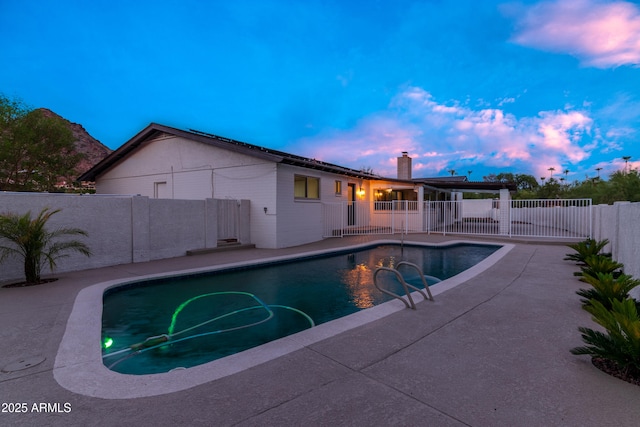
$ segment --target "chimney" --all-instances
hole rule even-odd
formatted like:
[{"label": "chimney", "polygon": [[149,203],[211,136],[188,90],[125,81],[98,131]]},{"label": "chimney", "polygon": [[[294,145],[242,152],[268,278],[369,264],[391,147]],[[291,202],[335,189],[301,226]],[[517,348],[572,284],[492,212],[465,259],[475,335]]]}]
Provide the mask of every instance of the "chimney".
[{"label": "chimney", "polygon": [[412,159],[408,155],[407,151],[402,152],[402,157],[397,157],[397,178],[405,180],[411,180],[412,170]]}]

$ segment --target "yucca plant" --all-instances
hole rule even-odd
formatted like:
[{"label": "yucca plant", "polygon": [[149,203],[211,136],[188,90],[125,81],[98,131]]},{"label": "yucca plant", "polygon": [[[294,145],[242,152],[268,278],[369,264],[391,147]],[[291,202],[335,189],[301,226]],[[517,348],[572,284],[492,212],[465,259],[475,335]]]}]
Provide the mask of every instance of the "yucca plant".
[{"label": "yucca plant", "polygon": [[633,279],[632,276],[621,274],[616,277],[611,273],[605,273],[597,272],[596,276],[586,275],[582,277],[583,281],[591,285],[591,289],[581,289],[575,292],[585,299],[580,300],[585,306],[590,304],[592,300],[596,300],[608,309],[611,309],[611,300],[617,300],[621,301],[629,298],[629,292],[634,288],[640,285],[640,280]]},{"label": "yucca plant", "polygon": [[623,264],[616,261],[607,256],[599,255],[590,255],[584,259],[585,265],[581,267],[581,272],[574,272],[574,276],[583,276],[579,279],[584,282],[587,275],[588,276],[597,277],[597,273],[611,273],[615,278],[622,274]]},{"label": "yucca plant", "polygon": [[609,360],[615,363],[629,374],[635,377],[640,376],[640,320],[634,299],[620,300],[611,300],[611,310],[607,309],[603,304],[596,300],[593,300],[584,308],[591,313],[594,321],[605,328],[606,333],[583,327],[578,328],[581,333],[586,346],[578,347],[571,349],[571,353],[577,355],[589,355]]},{"label": "yucca plant", "polygon": [[49,232],[45,227],[49,218],[61,210],[51,210],[45,207],[35,218],[31,218],[31,211],[23,215],[8,213],[0,215],[0,263],[12,255],[23,259],[26,285],[32,285],[41,283],[41,272],[43,264],[47,263],[52,271],[56,266],[56,262],[61,258],[68,256],[68,252],[78,252],[88,257],[92,253],[86,244],[77,240],[57,241],[62,237],[72,235],[88,236],[86,232],[77,228],[60,228]]},{"label": "yucca plant", "polygon": [[597,241],[591,238],[585,240],[577,243],[567,245],[576,251],[576,253],[570,254],[566,254],[565,260],[573,261],[579,264],[585,264],[585,259],[590,256],[595,255],[601,255],[611,258],[611,253],[603,253],[602,251],[609,242],[608,239]]}]

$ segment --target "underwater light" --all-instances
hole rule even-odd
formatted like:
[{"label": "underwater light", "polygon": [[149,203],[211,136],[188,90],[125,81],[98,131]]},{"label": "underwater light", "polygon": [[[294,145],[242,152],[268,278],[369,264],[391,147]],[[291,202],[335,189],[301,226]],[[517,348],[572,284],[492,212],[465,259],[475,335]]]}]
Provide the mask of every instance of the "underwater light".
[{"label": "underwater light", "polygon": [[113,339],[109,337],[105,337],[103,341],[103,345],[105,349],[106,349],[112,346],[113,342]]}]

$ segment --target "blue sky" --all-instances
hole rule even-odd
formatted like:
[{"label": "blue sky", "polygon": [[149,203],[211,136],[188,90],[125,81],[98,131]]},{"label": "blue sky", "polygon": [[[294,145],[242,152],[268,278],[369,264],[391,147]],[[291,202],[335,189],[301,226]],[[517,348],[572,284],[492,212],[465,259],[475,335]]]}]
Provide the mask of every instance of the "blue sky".
[{"label": "blue sky", "polygon": [[413,157],[414,177],[448,176],[450,169],[475,181],[490,173],[508,172],[557,177],[565,170],[570,181],[607,174],[624,167],[623,156],[631,156],[630,167],[640,167],[640,6],[637,2],[590,0],[517,1],[438,0],[426,1],[276,1],[96,1],[0,0],[0,93],[22,99],[28,106],[49,108],[69,120],[83,125],[90,134],[114,150],[151,122],[187,129],[194,129],[359,169],[365,167],[384,176],[396,177],[396,158],[405,150]]}]

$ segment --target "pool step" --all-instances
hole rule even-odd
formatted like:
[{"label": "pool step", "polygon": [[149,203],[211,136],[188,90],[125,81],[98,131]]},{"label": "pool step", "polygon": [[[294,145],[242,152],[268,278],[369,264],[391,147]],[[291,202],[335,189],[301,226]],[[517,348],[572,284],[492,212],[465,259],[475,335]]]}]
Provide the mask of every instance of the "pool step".
[{"label": "pool step", "polygon": [[208,248],[189,250],[185,254],[189,256],[205,254],[235,250],[244,249],[250,249],[255,248],[255,244],[242,244],[238,242],[229,243],[225,243],[221,244],[219,241],[218,247],[214,248]]}]

